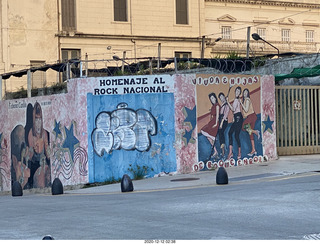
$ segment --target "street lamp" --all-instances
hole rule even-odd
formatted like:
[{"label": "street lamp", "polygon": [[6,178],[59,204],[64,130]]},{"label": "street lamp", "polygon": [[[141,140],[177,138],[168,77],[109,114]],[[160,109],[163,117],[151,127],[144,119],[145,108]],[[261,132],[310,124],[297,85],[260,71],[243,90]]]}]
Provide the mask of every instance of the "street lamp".
[{"label": "street lamp", "polygon": [[268,44],[274,48],[278,51],[278,57],[279,55],[279,49],[271,44],[271,43],[268,42],[262,38],[256,33],[253,33],[252,36],[253,39],[257,41],[260,40],[261,40]]},{"label": "street lamp", "polygon": [[124,60],[125,57],[126,51],[124,51],[124,55],[123,53],[124,58],[121,58],[116,55],[112,56],[113,60],[118,61],[122,61],[122,69],[121,69],[123,73],[124,71],[124,63],[128,64],[126,65],[131,65]]}]

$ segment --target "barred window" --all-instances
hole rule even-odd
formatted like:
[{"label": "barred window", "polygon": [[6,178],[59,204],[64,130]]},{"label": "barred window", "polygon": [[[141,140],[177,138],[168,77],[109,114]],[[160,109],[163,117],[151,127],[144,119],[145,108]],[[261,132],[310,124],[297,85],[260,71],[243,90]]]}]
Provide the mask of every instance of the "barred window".
[{"label": "barred window", "polygon": [[[45,71],[41,71],[37,70],[39,71],[32,72],[32,88],[42,88],[46,86],[46,73]],[[33,67],[39,67],[45,65],[45,61],[30,61],[30,66]]]},{"label": "barred window", "polygon": [[221,30],[222,38],[223,39],[231,39],[231,26],[222,26]]},{"label": "barred window", "polygon": [[70,30],[75,30],[76,28],[76,0],[61,0],[61,11],[62,25],[62,29],[67,31]]},{"label": "barred window", "polygon": [[266,28],[257,28],[257,33],[262,39],[266,39]]},{"label": "barred window", "polygon": [[281,31],[282,35],[282,41],[285,42],[290,42],[290,29],[282,29],[282,33]]},{"label": "barred window", "polygon": [[183,24],[187,25],[188,23],[188,0],[176,0],[176,24]]},{"label": "barred window", "polygon": [[126,22],[128,21],[127,14],[127,0],[114,0],[114,21],[121,21]]},{"label": "barred window", "polygon": [[175,57],[178,58],[191,58],[192,54],[191,52],[175,52]]},{"label": "barred window", "polygon": [[[65,62],[68,60],[73,59],[80,59],[81,57],[80,49],[62,49],[61,52],[62,57],[62,61]],[[76,64],[72,64],[70,68],[71,68],[71,72],[70,71],[71,77],[69,78],[73,78],[74,76],[73,72],[72,71],[73,70],[76,68],[75,65]],[[68,75],[67,72],[68,71],[64,71],[62,75],[62,77],[63,81],[67,80]]]},{"label": "barred window", "polygon": [[314,42],[314,31],[312,30],[307,30],[306,33],[306,42]]}]

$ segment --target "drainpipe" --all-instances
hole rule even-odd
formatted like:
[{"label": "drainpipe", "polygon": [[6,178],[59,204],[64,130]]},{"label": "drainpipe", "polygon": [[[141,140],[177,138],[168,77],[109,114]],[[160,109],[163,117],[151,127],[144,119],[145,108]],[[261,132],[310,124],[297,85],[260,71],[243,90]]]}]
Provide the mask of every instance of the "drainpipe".
[{"label": "drainpipe", "polygon": [[31,72],[30,68],[27,72],[27,97],[30,98],[31,96],[31,91],[32,82],[31,78],[32,79]]},{"label": "drainpipe", "polygon": [[[59,5],[60,0],[57,0],[57,32],[58,30],[57,37],[57,47],[58,51],[57,49],[58,62],[61,62],[61,55],[60,48],[61,50],[60,35],[60,3]],[[60,74],[58,71],[58,76],[57,77],[58,83],[62,82],[61,81],[61,76],[59,74]]]}]

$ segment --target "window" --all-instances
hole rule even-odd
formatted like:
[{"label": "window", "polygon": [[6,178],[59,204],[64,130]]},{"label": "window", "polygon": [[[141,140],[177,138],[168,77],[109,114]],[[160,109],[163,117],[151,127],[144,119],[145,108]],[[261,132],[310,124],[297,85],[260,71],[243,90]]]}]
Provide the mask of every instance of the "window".
[{"label": "window", "polygon": [[175,52],[175,57],[178,58],[191,58],[191,54],[193,53],[190,52]]},{"label": "window", "polygon": [[[81,55],[80,54],[80,50],[78,49],[62,49],[61,51],[62,57],[62,61],[65,62],[68,60],[73,59],[80,59]],[[77,77],[77,72],[80,70],[76,66],[80,65],[77,63],[75,64],[71,64],[70,68],[71,70],[70,74],[70,78]],[[63,81],[67,80],[68,78],[67,69],[65,72],[64,70],[62,77]]]},{"label": "window", "polygon": [[266,39],[266,28],[257,28],[257,33],[262,39]]},{"label": "window", "polygon": [[285,42],[289,42],[290,40],[290,29],[282,29],[282,33],[281,31],[282,35],[282,41]]},{"label": "window", "polygon": [[[42,88],[46,86],[46,73],[45,71],[41,71],[37,70],[39,71],[32,72],[32,88]],[[30,66],[33,67],[39,67],[45,65],[45,61],[30,61]]]},{"label": "window", "polygon": [[312,30],[307,30],[306,33],[306,42],[314,42],[314,31]]},{"label": "window", "polygon": [[222,39],[231,39],[231,27],[229,26],[222,26],[221,33],[222,35]]},{"label": "window", "polygon": [[62,25],[62,29],[66,31],[75,30],[76,30],[76,9],[75,4],[76,0],[61,0],[61,7]]},{"label": "window", "polygon": [[188,0],[176,0],[176,24],[182,24],[187,25],[188,23]]},{"label": "window", "polygon": [[114,21],[124,21],[124,22],[128,21],[127,14],[127,0],[114,0]]}]

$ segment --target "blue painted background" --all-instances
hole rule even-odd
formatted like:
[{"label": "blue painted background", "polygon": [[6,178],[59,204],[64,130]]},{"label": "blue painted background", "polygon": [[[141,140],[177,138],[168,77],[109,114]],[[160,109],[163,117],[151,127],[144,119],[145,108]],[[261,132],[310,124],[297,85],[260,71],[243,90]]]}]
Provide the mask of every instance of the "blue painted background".
[{"label": "blue painted background", "polygon": [[[199,161],[207,162],[207,161],[211,160],[213,161],[226,160],[226,158],[219,157],[215,159],[211,158],[212,151],[212,147],[208,139],[200,133],[198,135],[198,152]],[[252,151],[251,144],[249,134],[241,129],[240,135],[241,145],[241,159],[245,158],[252,158],[248,154]],[[259,139],[254,135],[255,148],[258,155],[263,155],[263,151],[261,134],[261,114],[257,114],[257,118],[254,129],[259,131],[260,135]],[[226,141],[225,155],[227,156],[229,152],[229,138],[228,134],[232,123],[229,123],[225,131],[225,143]],[[238,152],[238,146],[233,133],[233,158],[237,160]],[[218,135],[215,145],[220,156],[221,152],[219,137]],[[203,169],[206,170],[206,168]]]},{"label": "blue painted background", "polygon": [[[172,172],[177,170],[174,145],[175,138],[174,117],[174,97],[172,93],[155,93],[151,94],[133,94],[119,95],[97,96],[90,94],[87,95],[88,126],[88,144],[89,176],[89,183],[102,182],[114,179],[121,179],[124,174],[128,174],[131,178],[133,173],[128,170],[131,164],[131,168],[136,169],[136,165],[147,167],[147,177],[151,177],[161,172]],[[155,136],[150,136],[151,142],[151,147],[148,151],[140,152],[136,150],[127,151],[123,149],[112,151],[110,155],[105,152],[100,158],[94,150],[91,138],[92,131],[95,129],[95,119],[100,112],[111,112],[115,110],[120,103],[124,103],[128,104],[128,108],[135,110],[142,109],[148,110],[154,117],[157,122],[157,132]]]}]

